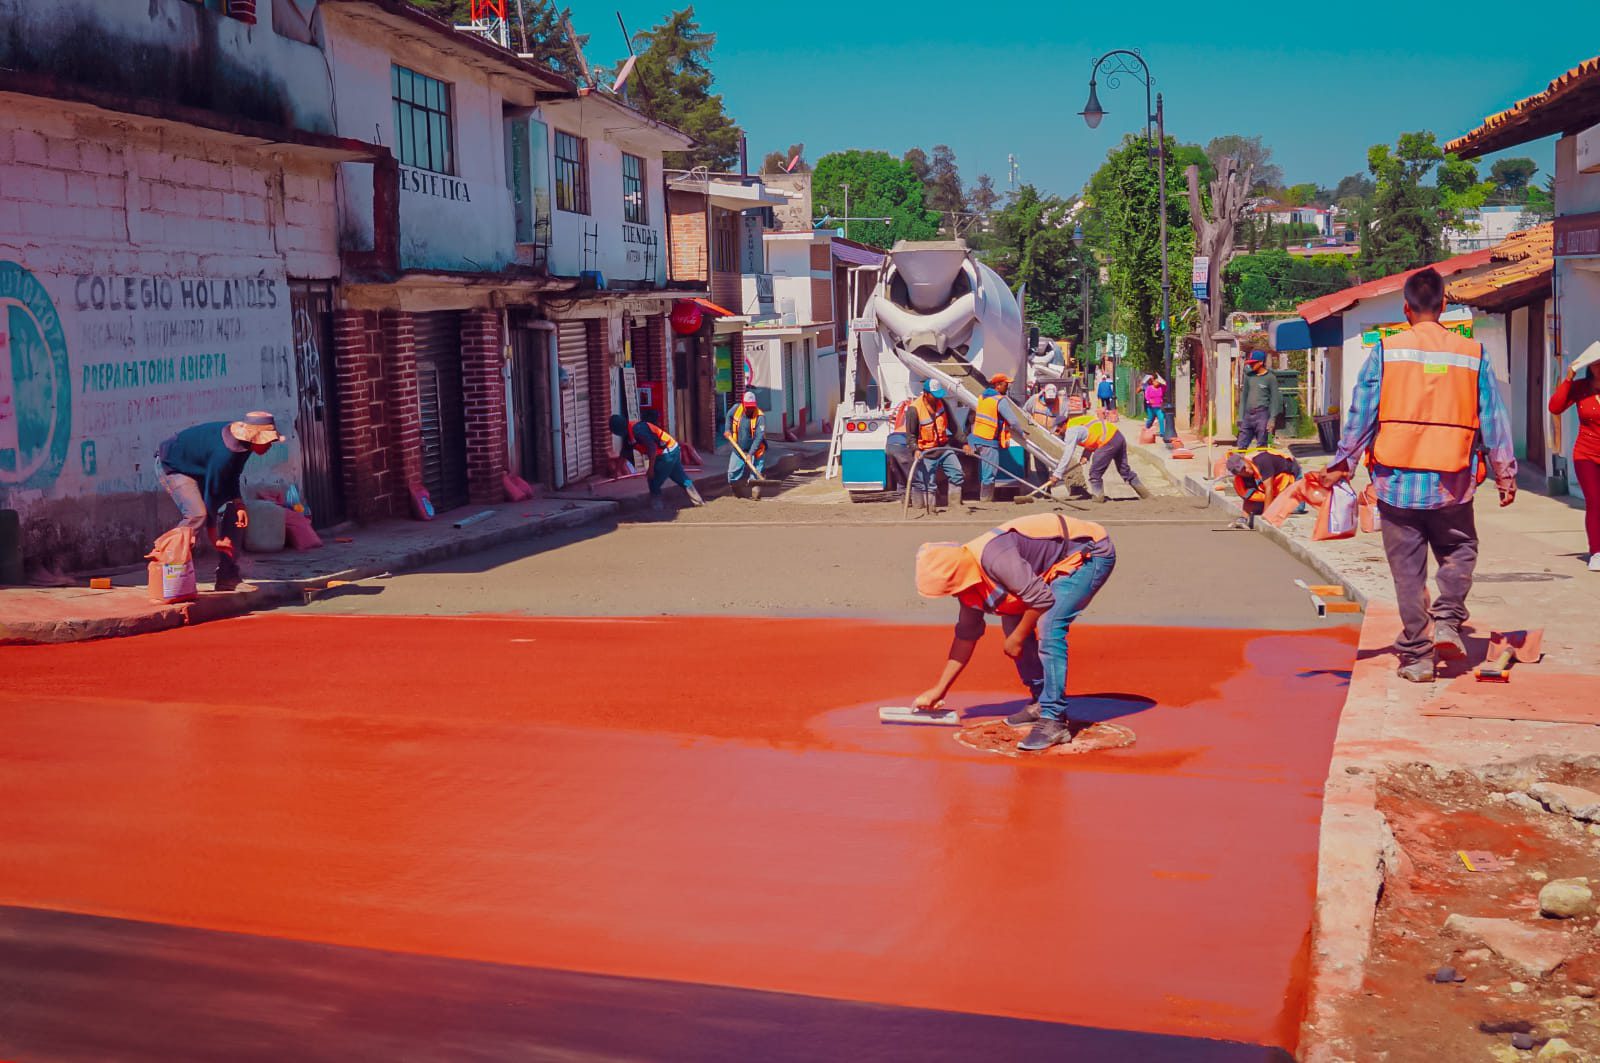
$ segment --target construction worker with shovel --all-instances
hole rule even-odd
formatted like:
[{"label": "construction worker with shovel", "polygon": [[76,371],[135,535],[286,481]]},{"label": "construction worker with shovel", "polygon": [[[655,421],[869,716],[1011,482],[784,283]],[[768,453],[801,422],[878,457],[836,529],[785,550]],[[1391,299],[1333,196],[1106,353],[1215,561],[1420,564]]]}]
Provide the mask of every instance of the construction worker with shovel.
[{"label": "construction worker with shovel", "polygon": [[1012,381],[1005,373],[995,373],[978,401],[970,433],[973,454],[978,458],[980,466],[980,501],[993,502],[995,484],[1002,454],[1010,448],[1012,432],[1022,433],[1024,430],[1015,407],[1009,400],[1007,393]]},{"label": "construction worker with shovel", "polygon": [[1087,479],[1091,498],[1100,504],[1108,501],[1103,489],[1106,471],[1114,464],[1119,474],[1141,499],[1152,497],[1129,462],[1127,442],[1115,421],[1115,409],[1103,409],[1066,420],[1062,438],[1066,445],[1062,458],[1051,472],[1045,486],[1051,487],[1065,479],[1082,457],[1086,457],[1089,464]]},{"label": "construction worker with shovel", "polygon": [[759,406],[754,391],[746,391],[740,404],[734,407],[730,420],[729,430],[724,434],[734,448],[729,461],[728,479],[734,494],[757,500],[761,497],[760,481],[764,476],[766,445],[766,426],[764,413]]},{"label": "construction worker with shovel", "polygon": [[938,709],[967,665],[986,627],[986,614],[999,615],[1005,636],[1004,652],[1016,662],[1017,673],[1032,697],[1032,703],[1005,720],[1010,726],[1032,726],[1018,749],[1035,752],[1071,739],[1066,690],[1069,629],[1093,599],[1115,568],[1116,552],[1104,526],[1055,514],[1036,514],[1009,521],[964,544],[943,542],[923,544],[916,556],[916,586],[922,597],[955,597],[961,604],[948,657],[937,683],[914,700],[917,710]]},{"label": "construction worker with shovel", "polygon": [[659,511],[665,508],[661,491],[668,478],[682,486],[693,506],[702,506],[705,502],[683,467],[680,444],[666,430],[651,422],[643,420],[632,422],[620,414],[613,414],[608,422],[613,433],[623,438],[624,455],[630,446],[645,456],[648,462],[648,485],[651,498],[651,509]]}]

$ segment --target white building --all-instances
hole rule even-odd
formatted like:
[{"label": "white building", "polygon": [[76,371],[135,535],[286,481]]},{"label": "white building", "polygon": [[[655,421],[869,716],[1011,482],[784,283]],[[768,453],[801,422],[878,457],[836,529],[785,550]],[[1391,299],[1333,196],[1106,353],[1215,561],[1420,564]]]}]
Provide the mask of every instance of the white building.
[{"label": "white building", "polygon": [[1484,206],[1483,208],[1465,213],[1462,227],[1445,229],[1443,236],[1448,250],[1453,254],[1463,254],[1496,246],[1502,243],[1513,233],[1528,229],[1537,223],[1537,217],[1519,205]]},{"label": "white building", "polygon": [[763,235],[767,273],[744,276],[744,306],[758,309],[745,334],[745,349],[751,382],[770,418],[802,435],[830,427],[840,396],[839,348],[834,308],[833,231],[771,231]]}]

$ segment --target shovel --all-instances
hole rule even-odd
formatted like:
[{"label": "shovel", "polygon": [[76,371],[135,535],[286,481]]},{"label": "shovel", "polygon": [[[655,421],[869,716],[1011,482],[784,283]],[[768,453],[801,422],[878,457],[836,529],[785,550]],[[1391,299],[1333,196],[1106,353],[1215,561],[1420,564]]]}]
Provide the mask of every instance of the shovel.
[{"label": "shovel", "polygon": [[746,466],[751,476],[752,482],[760,486],[772,486],[777,484],[781,481],[767,479],[757,467],[754,461],[738,444],[732,433],[725,433],[725,437],[729,442],[735,452]]},{"label": "shovel", "polygon": [[1492,631],[1486,661],[1474,672],[1477,682],[1509,682],[1512,662],[1537,663],[1542,657],[1542,628],[1507,632]]}]

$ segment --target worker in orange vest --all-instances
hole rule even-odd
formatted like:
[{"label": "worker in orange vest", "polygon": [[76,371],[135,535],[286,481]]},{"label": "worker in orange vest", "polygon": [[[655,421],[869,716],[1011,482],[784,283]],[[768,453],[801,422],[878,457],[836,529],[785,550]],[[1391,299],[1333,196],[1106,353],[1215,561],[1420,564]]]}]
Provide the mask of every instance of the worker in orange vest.
[{"label": "worker in orange vest", "polygon": [[1013,430],[1021,434],[1023,428],[1015,407],[1006,396],[1012,379],[1004,373],[995,373],[978,401],[970,433],[973,454],[978,458],[980,465],[980,501],[993,501],[995,483],[1001,455],[1009,449]]},{"label": "worker in orange vest", "polygon": [[924,382],[923,391],[905,411],[905,431],[909,440],[913,441],[920,460],[916,464],[911,487],[911,506],[927,506],[935,500],[938,474],[943,474],[950,489],[959,501],[960,488],[964,481],[964,474],[957,452],[966,445],[965,435],[948,405],[945,387],[939,381],[930,379]]},{"label": "worker in orange vest", "polygon": [[964,544],[928,542],[919,549],[916,560],[916,588],[923,597],[955,596],[961,605],[947,659],[937,683],[914,700],[919,710],[939,707],[966,666],[986,627],[985,614],[999,615],[1005,636],[1004,652],[1015,661],[1018,675],[1031,694],[1032,703],[1006,719],[1009,725],[1032,728],[1018,748],[1034,752],[1071,738],[1066,687],[1068,668],[1068,638],[1071,625],[1088,606],[1115,568],[1116,552],[1104,526],[1055,514],[1036,514],[1009,521]]},{"label": "worker in orange vest", "polygon": [[[759,405],[754,391],[746,391],[740,404],[734,406],[730,414],[729,427],[724,436],[744,454],[730,448],[728,478],[733,494],[757,500],[761,498],[761,487],[759,481],[764,475],[767,445],[765,416]],[[747,456],[754,467],[745,461]]]},{"label": "worker in orange vest", "polygon": [[1251,448],[1247,450],[1230,452],[1226,459],[1226,469],[1233,478],[1233,485],[1243,504],[1244,516],[1234,521],[1229,527],[1235,529],[1249,529],[1254,527],[1254,518],[1265,511],[1266,506],[1302,476],[1298,461],[1291,455],[1281,451]]},{"label": "worker in orange vest", "polygon": [[[1469,615],[1466,604],[1479,549],[1472,502],[1484,459],[1478,453],[1481,439],[1504,507],[1515,499],[1517,467],[1507,411],[1481,344],[1444,327],[1439,321],[1446,308],[1445,282],[1437,271],[1428,267],[1409,276],[1403,288],[1408,329],[1380,341],[1359,372],[1338,450],[1318,480],[1329,488],[1346,479],[1369,448],[1384,546],[1395,587],[1403,631],[1395,645],[1400,658],[1399,677],[1416,683],[1434,681],[1436,660],[1464,657],[1461,629]],[[1427,577],[1429,551],[1437,558],[1437,595],[1430,598]]]},{"label": "worker in orange vest", "polygon": [[1116,415],[1114,408],[1104,407],[1096,411],[1065,420],[1062,436],[1066,449],[1045,483],[1050,488],[1065,479],[1080,461],[1087,457],[1089,493],[1095,502],[1103,503],[1107,501],[1104,491],[1105,472],[1114,464],[1122,477],[1142,500],[1149,498],[1150,493],[1134,471],[1129,460],[1126,440],[1114,419]]},{"label": "worker in orange vest", "polygon": [[620,414],[611,416],[609,424],[613,433],[623,438],[623,450],[624,456],[630,446],[648,459],[648,482],[652,510],[663,510],[662,487],[669,478],[683,487],[693,507],[703,506],[704,502],[694,483],[688,476],[683,466],[680,445],[666,430],[651,422],[641,420],[632,422]]}]

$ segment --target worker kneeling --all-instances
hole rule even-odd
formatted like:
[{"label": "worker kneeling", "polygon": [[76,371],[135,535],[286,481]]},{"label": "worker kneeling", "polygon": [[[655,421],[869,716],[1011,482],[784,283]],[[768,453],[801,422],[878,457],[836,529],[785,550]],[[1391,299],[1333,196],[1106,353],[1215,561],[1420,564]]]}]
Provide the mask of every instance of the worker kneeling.
[{"label": "worker kneeling", "polygon": [[1069,629],[1112,573],[1116,559],[1114,547],[1103,526],[1054,514],[1037,514],[1010,521],[964,544],[928,542],[919,549],[916,561],[917,590],[923,597],[955,596],[961,605],[948,658],[938,682],[915,699],[917,709],[938,708],[967,664],[986,626],[985,614],[1000,615],[1006,654],[1015,660],[1018,674],[1032,696],[1032,703],[1005,721],[1014,726],[1034,725],[1018,748],[1035,752],[1071,738],[1066,695]]},{"label": "worker kneeling", "polygon": [[1234,521],[1230,527],[1244,529],[1253,528],[1255,517],[1262,514],[1271,502],[1296,482],[1302,475],[1299,464],[1292,455],[1267,448],[1230,452],[1226,460],[1226,470],[1232,475],[1235,490],[1243,502],[1244,516]]}]

